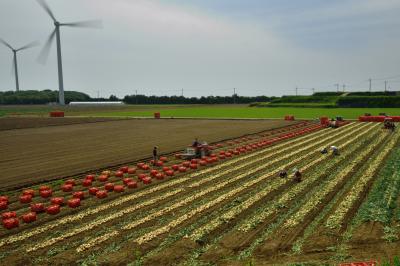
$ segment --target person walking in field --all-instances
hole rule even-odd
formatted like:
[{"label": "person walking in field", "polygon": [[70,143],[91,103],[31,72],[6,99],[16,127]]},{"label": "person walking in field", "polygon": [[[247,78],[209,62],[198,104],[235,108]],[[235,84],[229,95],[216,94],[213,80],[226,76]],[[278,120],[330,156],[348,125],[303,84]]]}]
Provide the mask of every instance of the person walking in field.
[{"label": "person walking in field", "polygon": [[154,146],[153,151],[153,165],[155,165],[158,160],[158,147],[156,146]]}]

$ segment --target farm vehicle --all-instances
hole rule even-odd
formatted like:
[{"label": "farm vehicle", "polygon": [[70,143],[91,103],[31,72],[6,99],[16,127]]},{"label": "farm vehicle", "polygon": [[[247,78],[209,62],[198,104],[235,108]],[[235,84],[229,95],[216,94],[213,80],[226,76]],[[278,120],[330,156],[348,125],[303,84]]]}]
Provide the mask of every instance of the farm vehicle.
[{"label": "farm vehicle", "polygon": [[322,117],[318,120],[320,120],[320,124],[325,126],[327,127],[336,128],[340,127],[344,125],[349,122],[344,121],[343,117],[339,116],[338,116],[335,118],[330,119],[327,117]]},{"label": "farm vehicle", "polygon": [[194,145],[187,147],[183,154],[179,154],[179,155],[181,159],[188,160],[199,158],[206,156],[210,156],[212,152],[211,151],[210,146],[205,142],[201,143],[200,145],[200,143],[194,146]]}]

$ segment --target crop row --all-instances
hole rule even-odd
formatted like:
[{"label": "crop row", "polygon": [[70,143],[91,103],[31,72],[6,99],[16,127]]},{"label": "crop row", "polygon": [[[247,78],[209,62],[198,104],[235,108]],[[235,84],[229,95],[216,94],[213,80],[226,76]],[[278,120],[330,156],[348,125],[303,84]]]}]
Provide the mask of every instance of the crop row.
[{"label": "crop row", "polygon": [[180,183],[180,182],[179,181],[179,183]]},{"label": "crop row", "polygon": [[[230,184],[240,180],[247,176],[248,176],[277,162],[280,162],[280,160],[275,160],[266,164],[246,172],[228,180],[218,184],[214,184],[214,185],[204,190],[201,190],[195,193],[193,193],[188,197],[181,199],[176,203],[160,210],[130,224],[121,228],[124,230],[129,230],[134,228],[146,222],[161,216],[176,209],[180,208],[187,204],[204,196],[210,193],[218,190]],[[98,243],[98,241],[92,240],[87,243],[80,246],[77,250],[79,252],[85,250]],[[238,168],[243,168],[243,165],[239,165],[238,167],[235,167],[229,170],[229,172],[237,172]],[[211,179],[215,179],[215,176],[211,176],[203,179],[204,183],[211,180]],[[294,153],[298,153],[300,151],[296,151],[288,155],[288,157],[292,157]],[[115,231],[111,233],[107,233],[107,235],[111,235],[117,234]],[[105,240],[108,238],[100,236],[99,239]],[[301,161],[299,158],[292,162],[293,163]],[[196,186],[190,185],[187,187],[198,187]],[[220,176],[218,173],[218,177]]]},{"label": "crop row", "polygon": [[[345,151],[339,156],[334,159],[338,164],[333,164],[328,168],[315,169],[319,171],[317,181],[308,186],[312,189],[305,194],[303,192],[300,198],[296,196],[292,198],[292,202],[290,207],[286,206],[285,211],[281,212],[282,205],[276,204],[274,212],[279,212],[279,215],[274,215],[268,220],[268,224],[266,224],[256,230],[257,234],[252,237],[251,242],[245,241],[250,245],[239,254],[237,258],[244,258],[250,255],[264,242],[266,249],[273,248],[285,249],[292,247],[291,242],[295,240],[310,220],[315,218],[314,216],[310,217],[311,214],[318,214],[327,206],[326,203],[337,193],[337,189],[341,189],[341,184],[335,187],[336,188],[322,198],[319,197],[318,203],[313,204],[311,208],[308,202],[315,202],[315,197],[337,178],[343,174],[343,172],[348,170],[347,164],[350,163],[354,168],[349,172],[357,171],[364,160],[368,158],[369,154],[373,153],[376,147],[380,147],[383,142],[376,138],[376,133],[372,136],[368,137],[368,142],[370,153],[363,152],[366,142],[366,138],[355,144],[359,147],[351,146],[351,151]],[[264,249],[260,247],[259,252],[264,252]],[[294,218],[300,218],[294,222],[292,222]],[[344,183],[347,185],[347,176]],[[340,160],[347,163],[341,164]],[[267,244],[271,241],[273,242],[271,245]],[[379,129],[379,136],[382,136]],[[265,242],[267,238],[269,241]],[[344,155],[343,159],[340,158]]]},{"label": "crop row", "polygon": [[135,194],[125,196],[111,202],[104,204],[92,209],[88,209],[80,212],[78,214],[67,216],[48,224],[34,229],[28,232],[22,232],[18,234],[5,238],[0,241],[0,247],[1,247],[7,244],[10,244],[30,238],[34,236],[42,233],[47,232],[57,227],[65,224],[77,222],[87,216],[96,214],[100,212],[120,205],[127,202],[135,200],[150,193],[153,193],[169,187],[189,180],[188,178],[180,178],[167,183],[161,184],[158,186],[153,187],[148,190],[141,191]]},{"label": "crop row", "polygon": [[356,200],[360,197],[361,193],[367,189],[368,185],[375,175],[380,166],[386,157],[392,150],[398,142],[399,138],[399,134],[396,134],[378,155],[368,166],[366,170],[358,181],[344,198],[336,209],[334,213],[329,216],[325,224],[327,228],[334,229],[340,227],[345,216],[353,205]]},{"label": "crop row", "polygon": [[[267,164],[240,175],[227,181],[221,183],[205,190],[204,191],[200,191],[194,195],[190,196],[187,198],[181,200],[177,203],[171,206],[145,217],[144,218],[129,225],[122,228],[125,230],[131,229],[145,222],[161,216],[168,212],[169,212],[197,199],[211,192],[219,189],[228,185],[229,184],[239,180],[246,176],[263,168],[265,169],[268,165],[281,161],[277,159]],[[87,249],[92,245],[84,245],[77,249],[84,250],[81,248]],[[298,162],[305,158],[301,157],[294,160],[292,163]],[[294,153],[287,155],[287,158],[292,157]],[[95,245],[96,241],[89,241]],[[295,152],[301,152],[297,151]],[[235,170],[237,169],[232,169]],[[204,179],[205,180],[208,178]]]},{"label": "crop row", "polygon": [[[144,235],[136,239],[137,244],[142,244],[149,241],[153,239],[161,234],[168,232],[172,228],[173,228],[196,215],[196,214],[200,213],[229,198],[257,184],[264,180],[276,175],[276,173],[268,173],[250,181],[246,183],[242,184],[242,186],[233,190],[232,190],[225,194],[189,212],[180,217],[166,225],[154,231]],[[295,161],[301,161],[310,155],[305,155],[295,159]],[[285,165],[286,166],[291,165],[296,162],[291,162]],[[302,150],[296,153],[300,153],[307,149]],[[319,143],[315,143],[315,145],[319,145]],[[292,157],[291,155],[287,157]]]},{"label": "crop row", "polygon": [[[108,218],[107,217],[102,220],[103,221],[109,221],[113,219],[112,217]],[[96,222],[89,228],[93,228],[93,227],[97,225],[95,224],[99,224],[100,223],[96,223]],[[231,181],[227,183],[229,183],[233,182],[237,179],[233,180],[229,180]],[[76,235],[74,234],[68,234],[68,238],[69,237],[72,235]],[[243,175],[241,175],[240,178],[243,178]],[[78,232],[78,231],[80,232],[79,230],[75,231]],[[46,242],[49,243],[53,243],[51,242]],[[85,227],[88,228],[90,227]],[[185,179],[184,181],[186,181]],[[101,222],[100,225],[101,224],[102,224]]]},{"label": "crop row", "polygon": [[309,213],[317,207],[327,195],[333,191],[339,184],[343,182],[348,175],[354,170],[354,168],[360,160],[360,158],[364,158],[368,154],[373,151],[380,142],[384,140],[387,135],[382,133],[376,140],[374,144],[369,146],[359,154],[350,162],[348,164],[345,169],[344,169],[336,176],[325,186],[320,189],[322,190],[317,191],[309,201],[304,205],[289,219],[284,223],[283,228],[288,228],[297,226],[305,217]]},{"label": "crop row", "polygon": [[[265,150],[260,150],[262,151],[255,152],[229,161],[228,163],[214,166],[214,167],[202,170],[195,173],[193,173],[188,176],[189,178],[193,178],[198,177],[205,174],[209,174],[211,172],[217,171],[221,169],[222,168],[238,163],[242,162],[245,160],[260,156],[261,155],[265,153],[266,151]],[[292,140],[273,146],[268,150],[267,151],[269,153],[273,153],[276,151],[278,151],[283,148],[290,147],[292,146],[292,144],[300,142],[304,140],[312,139],[313,140],[317,137],[326,133],[330,129],[322,129],[322,130],[311,133],[301,137],[296,138]],[[349,124],[345,126],[355,126],[355,124]]]},{"label": "crop row", "polygon": [[[274,203],[255,215],[254,215],[247,221],[243,223],[237,228],[239,231],[246,232],[252,229],[259,223],[265,220],[273,214],[278,211],[281,206],[287,206],[288,202],[292,201],[310,185],[312,184],[322,176],[326,174],[325,169],[327,167],[315,169],[313,173],[308,176],[305,181],[294,187],[289,190],[279,197]],[[364,143],[360,142],[353,146],[352,148],[348,149],[341,154],[341,156],[334,160],[330,163],[331,167],[340,162],[341,161],[345,161],[351,158],[353,151],[360,147]],[[352,143],[353,139],[339,146],[341,150],[347,147]],[[314,164],[312,163],[301,170],[305,171]],[[363,134],[355,137],[358,138],[363,137]],[[369,129],[376,129],[376,127]],[[321,162],[319,159],[317,163]],[[356,142],[358,140],[354,140]]]},{"label": "crop row", "polygon": [[[239,205],[230,210],[219,217],[210,221],[205,225],[199,228],[189,236],[194,240],[199,239],[204,235],[208,233],[213,230],[220,225],[234,218],[243,211],[249,208],[257,202],[272,192],[285,184],[290,181],[287,179],[278,179],[267,187],[251,197]],[[310,168],[328,159],[328,157],[319,157],[319,158],[309,163],[302,168],[302,172],[306,171]],[[373,127],[366,131],[354,136],[355,137],[347,142],[340,147],[344,147],[368,133],[376,127]],[[344,139],[348,139],[348,134],[342,137],[335,140],[335,142],[339,142]],[[290,199],[288,197],[284,197],[283,200],[279,201],[279,204],[283,204]],[[306,182],[301,183],[300,186],[304,187],[311,181],[307,177]],[[253,217],[252,225],[254,223],[257,217]],[[299,159],[301,160],[304,158],[300,157]],[[257,218],[259,219],[262,217],[258,216]],[[289,194],[293,195],[293,192]],[[354,134],[354,132],[351,133]]]},{"label": "crop row", "polygon": [[[136,227],[144,223],[154,219],[162,216],[166,213],[181,207],[195,200],[204,196],[205,195],[222,188],[229,184],[241,179],[246,176],[247,176],[253,172],[257,171],[263,168],[267,167],[267,165],[263,165],[263,166],[240,175],[227,181],[220,183],[202,191],[201,190],[193,195],[179,201],[171,206],[162,209],[157,212],[153,213],[122,228],[124,230],[128,230]],[[85,250],[98,243],[99,242],[94,240],[95,239],[89,241],[89,242],[78,247],[77,251],[81,251]],[[97,239],[101,239],[103,241],[107,240],[107,236],[101,236]],[[304,158],[302,156],[291,163],[294,163],[300,161]],[[114,232],[105,234],[110,236],[116,234],[115,230]],[[233,169],[234,171],[237,169]]]},{"label": "crop row", "polygon": [[[67,223],[68,222],[72,222],[80,219],[84,217],[115,206],[114,202],[99,207],[79,214],[78,216],[68,217],[57,222],[43,227],[38,230],[37,229],[22,235],[9,238],[4,240],[0,242],[0,247],[6,243],[11,243],[16,241],[25,239],[34,235],[38,233],[44,232],[49,229],[51,229],[58,225]],[[154,191],[158,191],[168,186],[171,186],[176,184],[185,182],[188,179],[179,179],[161,186],[154,188],[149,191],[144,192],[140,193],[134,195],[133,198],[137,198],[145,194],[150,193]],[[129,196],[119,201],[117,199],[118,204],[123,203],[131,199],[133,197]],[[226,164],[221,164],[224,165]]]},{"label": "crop row", "polygon": [[146,206],[154,204],[156,202],[177,194],[183,191],[183,189],[176,189],[161,195],[153,198],[147,201],[139,203],[131,207],[127,208],[120,212],[117,212],[112,215],[108,216],[87,224],[82,227],[75,228],[75,229],[67,233],[66,233],[59,237],[52,238],[46,241],[38,243],[26,249],[27,252],[31,252],[41,248],[49,246],[70,237],[86,231],[91,230],[91,229],[107,222],[114,219],[119,218],[130,212],[137,210]]},{"label": "crop row", "polygon": [[[19,198],[15,198],[13,199],[9,199],[8,202],[9,204],[16,203],[15,201],[19,200],[17,199]],[[34,196],[35,198],[35,194],[33,190],[30,190],[30,191],[28,196],[32,196],[32,201]],[[293,127],[284,128],[283,130],[285,131],[289,129],[295,129],[299,127],[297,125]],[[319,126],[315,126],[311,127],[308,127],[307,130],[311,130],[319,128]],[[73,180],[68,180],[68,182],[71,181],[75,186],[75,181]],[[58,193],[60,197],[61,195],[62,194],[66,194],[64,193]],[[42,200],[42,201],[44,200],[39,197],[38,200]],[[79,187],[79,183],[78,181],[77,187]],[[117,178],[116,181],[121,180]],[[95,181],[96,180],[91,179],[91,181]],[[15,208],[13,208],[13,210],[18,210]],[[83,189],[88,189],[84,187],[83,187]],[[216,146],[220,147],[219,144]],[[280,140],[280,138],[276,138],[279,140]],[[16,205],[19,206],[23,206],[21,205]],[[246,137],[246,141],[248,140]],[[281,130],[277,131],[280,132]],[[85,182],[87,181],[86,179]],[[295,132],[294,134],[296,134]],[[230,145],[232,145],[231,143]],[[91,183],[93,182],[89,182]],[[68,192],[67,194],[69,194]]]},{"label": "crop row", "polygon": [[400,191],[399,182],[400,184],[400,150],[397,146],[386,162],[386,164],[379,173],[377,179],[368,194],[367,198],[360,207],[357,215],[356,220],[361,221],[378,221],[388,225],[393,215],[393,211],[396,207],[396,201]]},{"label": "crop row", "polygon": [[[312,148],[316,146],[345,132],[352,130],[356,125],[354,125],[334,134],[330,134],[329,138],[320,140],[316,142],[317,138],[322,137],[330,133],[318,134],[317,137],[304,141],[300,142],[295,145],[289,146],[290,150],[294,150],[298,153],[303,152]],[[255,161],[251,161],[247,163],[245,162],[240,164],[240,168],[245,168],[249,165],[255,163],[260,164],[260,162],[273,157],[277,159],[275,159],[250,170],[246,171],[247,174],[251,174],[281,161],[281,160],[285,160],[293,156],[293,153],[287,154],[282,157],[278,157],[274,151],[270,151],[268,156],[262,157]],[[189,185],[189,187],[197,187],[203,184],[218,178],[222,176],[227,174],[236,172],[237,169],[229,169],[202,179]],[[287,149],[279,151],[279,153],[287,153],[288,151]],[[312,144],[305,146],[304,145],[311,142]],[[300,149],[295,150],[298,147],[303,147]]]}]

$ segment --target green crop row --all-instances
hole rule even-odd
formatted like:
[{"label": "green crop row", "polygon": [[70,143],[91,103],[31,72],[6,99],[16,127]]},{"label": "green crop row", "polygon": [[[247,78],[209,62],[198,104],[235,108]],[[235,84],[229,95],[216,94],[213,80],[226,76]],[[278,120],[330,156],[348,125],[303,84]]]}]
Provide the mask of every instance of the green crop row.
[{"label": "green crop row", "polygon": [[378,221],[386,224],[390,223],[397,205],[396,201],[400,193],[400,147],[396,147],[379,173],[376,181],[372,187],[370,192],[367,197],[366,201],[362,204],[357,217],[363,221]]}]

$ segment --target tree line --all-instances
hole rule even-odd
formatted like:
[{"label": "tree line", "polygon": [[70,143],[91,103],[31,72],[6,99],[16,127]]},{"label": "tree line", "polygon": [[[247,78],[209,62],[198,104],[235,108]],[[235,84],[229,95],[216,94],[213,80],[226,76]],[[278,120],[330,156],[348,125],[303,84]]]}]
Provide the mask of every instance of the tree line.
[{"label": "tree line", "polygon": [[[112,95],[108,98],[93,98],[88,95],[87,94],[75,91],[65,91],[65,101],[67,104],[73,101],[122,101],[127,104],[231,104],[235,103],[242,104],[246,104],[254,102],[266,102],[276,98],[277,97],[257,96],[253,97],[233,95],[231,96],[214,96],[200,97],[166,96],[128,95],[121,99],[114,95]],[[41,104],[58,103],[58,91],[46,90],[41,91],[29,90],[27,91],[22,91],[16,92],[14,91],[0,92],[0,104],[9,105],[16,104],[14,105],[23,104]]]}]

